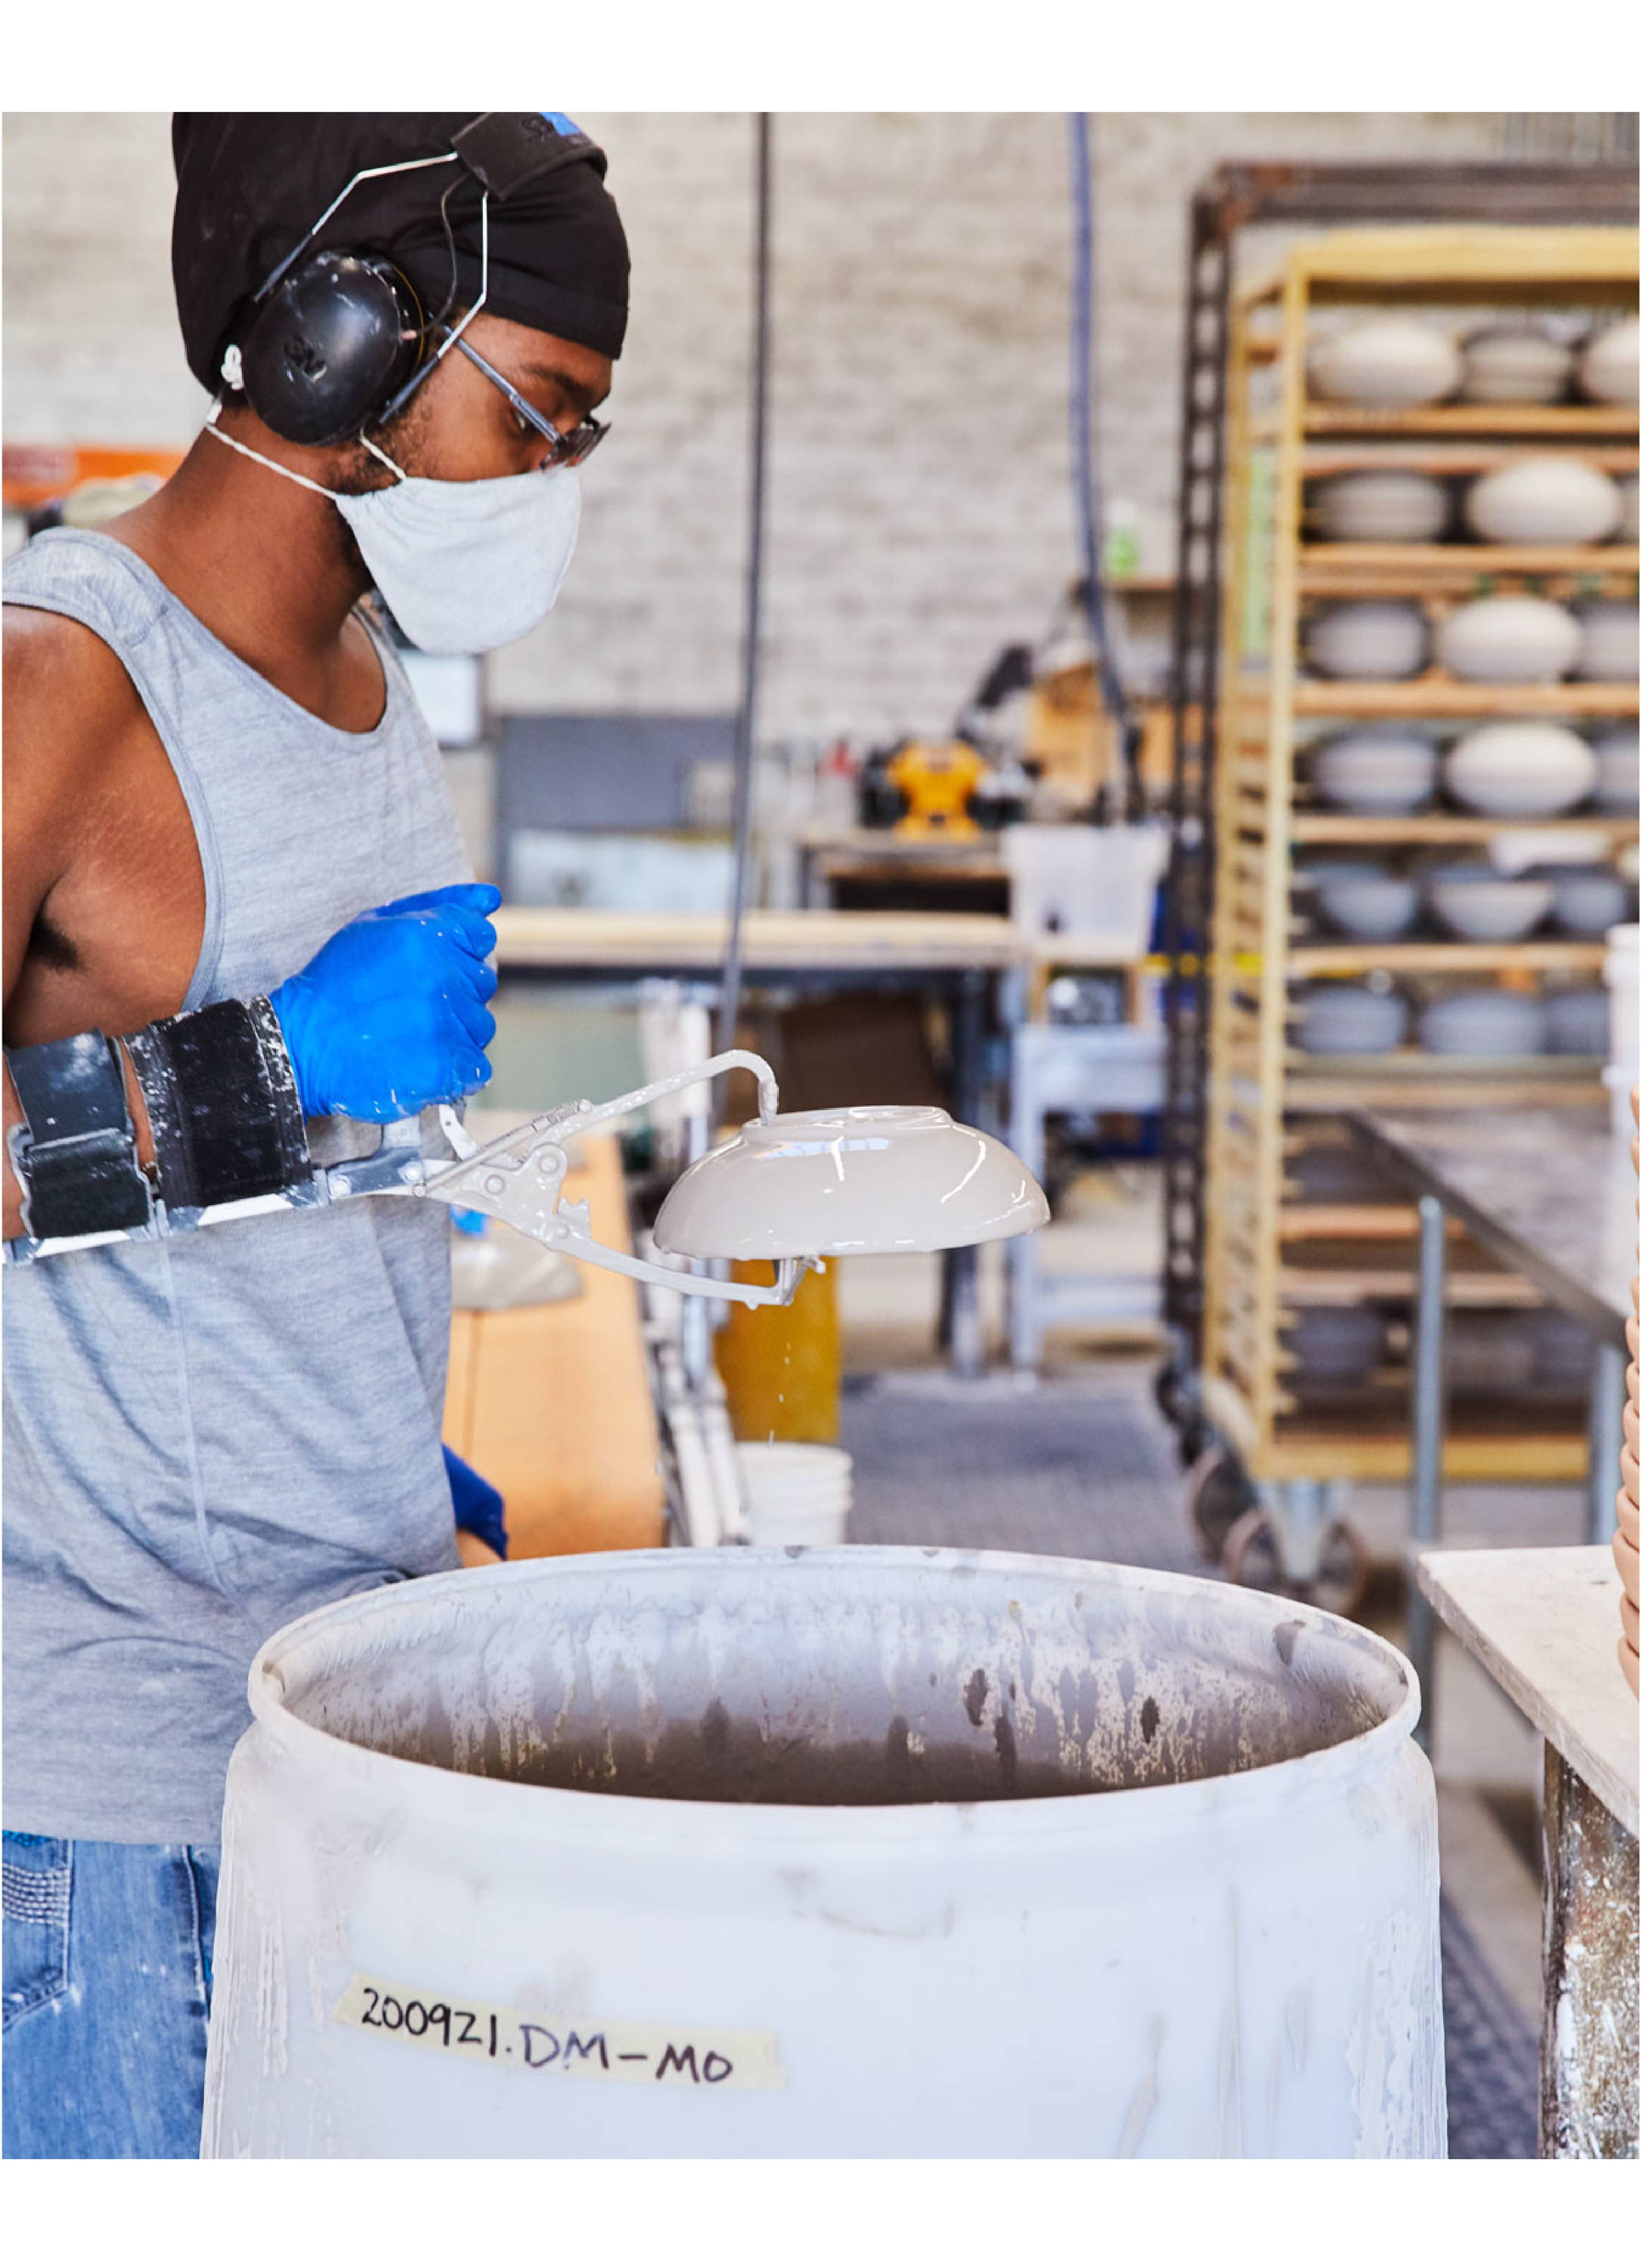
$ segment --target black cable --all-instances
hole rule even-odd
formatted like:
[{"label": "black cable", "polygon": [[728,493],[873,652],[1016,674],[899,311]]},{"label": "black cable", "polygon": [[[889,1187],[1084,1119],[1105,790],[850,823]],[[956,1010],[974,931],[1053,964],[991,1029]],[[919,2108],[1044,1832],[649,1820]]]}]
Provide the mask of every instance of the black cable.
[{"label": "black cable", "polygon": [[1103,519],[1094,444],[1095,251],[1093,181],[1087,115],[1078,112],[1068,116],[1074,230],[1071,342],[1071,427],[1075,517],[1083,570],[1080,590],[1102,700],[1113,719],[1124,751],[1120,818],[1124,816],[1130,792],[1129,751],[1132,737],[1130,708],[1109,635],[1103,572]]},{"label": "black cable", "polygon": [[721,1051],[734,1046],[742,985],[742,928],[750,876],[755,736],[759,675],[762,608],[769,358],[769,313],[771,122],[769,114],[759,114],[756,129],[754,301],[750,411],[749,524],[745,590],[741,690],[734,745],[734,858],[728,940],[718,1018],[718,1047]]}]

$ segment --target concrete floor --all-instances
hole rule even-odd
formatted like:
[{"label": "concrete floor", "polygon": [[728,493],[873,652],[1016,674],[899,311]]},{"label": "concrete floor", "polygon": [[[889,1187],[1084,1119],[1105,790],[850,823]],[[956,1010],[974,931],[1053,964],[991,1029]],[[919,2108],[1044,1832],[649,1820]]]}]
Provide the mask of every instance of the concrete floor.
[{"label": "concrete floor", "polygon": [[[1436,1752],[1444,1889],[1514,2007],[1537,2027],[1540,2004],[1538,1817],[1542,1745],[1530,1725],[1450,1639],[1439,1641]],[[844,1263],[838,1280],[846,1373],[869,1374],[912,1403],[902,1422],[917,1432],[924,1482],[939,1478],[943,1447],[954,1440],[931,1409],[922,1423],[915,1403],[1012,1398],[1019,1388],[1003,1367],[1003,1278],[999,1248],[982,1252],[982,1307],[996,1369],[968,1395],[947,1381],[934,1337],[939,1270],[934,1259],[861,1259]],[[1056,1405],[1069,1390],[1090,1406],[1089,1463],[1101,1463],[1101,1425],[1154,1428],[1158,1452],[1144,1484],[1152,1515],[1138,1531],[1154,1539],[1132,1555],[1157,1565],[1192,1565],[1182,1555],[1186,1528],[1172,1434],[1150,1400],[1150,1379],[1160,1352],[1156,1333],[1143,1327],[1050,1332],[1042,1375]],[[1161,1241],[1156,1168],[1123,1165],[1079,1176],[1042,1236],[1045,1270],[1142,1271],[1158,1266]],[[1444,1541],[1462,1546],[1579,1542],[1582,1505],[1579,1490],[1466,1485],[1447,1493]],[[1377,1572],[1362,1618],[1398,1643],[1404,1631],[1405,1595],[1403,1565],[1409,1509],[1403,1488],[1359,1486],[1349,1513],[1368,1541]],[[873,1488],[873,1472],[859,1470],[857,1498]]]}]

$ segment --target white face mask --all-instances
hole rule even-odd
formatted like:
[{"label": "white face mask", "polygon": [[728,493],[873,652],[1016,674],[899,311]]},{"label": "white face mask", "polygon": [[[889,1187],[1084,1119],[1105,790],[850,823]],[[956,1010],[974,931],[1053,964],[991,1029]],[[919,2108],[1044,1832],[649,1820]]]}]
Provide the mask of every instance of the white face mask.
[{"label": "white face mask", "polygon": [[580,482],[571,467],[470,482],[408,476],[368,439],[363,445],[396,474],[394,487],[357,496],[329,490],[234,440],[216,426],[214,410],[207,429],[227,446],[335,502],[351,529],[375,584],[406,637],[422,651],[438,655],[488,652],[520,637],[543,620],[556,601],[575,549],[580,514]]}]

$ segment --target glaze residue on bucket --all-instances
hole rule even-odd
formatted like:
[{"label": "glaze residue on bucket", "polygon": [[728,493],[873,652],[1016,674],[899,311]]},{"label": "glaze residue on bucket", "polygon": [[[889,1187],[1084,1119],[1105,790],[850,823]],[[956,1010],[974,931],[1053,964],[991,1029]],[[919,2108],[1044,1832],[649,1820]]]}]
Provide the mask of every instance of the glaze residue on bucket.
[{"label": "glaze residue on bucket", "polygon": [[327,1631],[324,1615],[287,1634],[277,1671],[283,1710],[344,1742],[421,1764],[541,1786],[673,1800],[811,1806],[891,1806],[1072,1796],[1213,1779],[1326,1752],[1412,1712],[1410,1681],[1398,1657],[1375,1638],[1329,1616],[1215,1585],[1079,1563],[859,1550],[821,1553],[632,1554],[539,1565],[403,1591]]}]

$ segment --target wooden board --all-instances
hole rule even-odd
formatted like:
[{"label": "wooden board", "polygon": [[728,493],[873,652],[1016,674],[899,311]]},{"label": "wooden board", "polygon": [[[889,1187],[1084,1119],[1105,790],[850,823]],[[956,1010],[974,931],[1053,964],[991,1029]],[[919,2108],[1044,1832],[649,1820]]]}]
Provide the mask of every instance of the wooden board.
[{"label": "wooden board", "polygon": [[1296,716],[1341,718],[1581,717],[1586,718],[1635,717],[1638,711],[1638,683],[1610,685],[1591,682],[1562,682],[1527,685],[1466,682],[1435,673],[1410,680],[1381,681],[1308,681],[1294,687],[1293,710]]},{"label": "wooden board", "polygon": [[[513,1558],[659,1545],[663,1539],[664,1491],[658,1468],[659,1449],[636,1285],[607,1270],[578,1264],[583,1297],[550,1307],[490,1312],[458,1312],[453,1317],[444,1439],[503,1492]],[[566,1177],[564,1201],[590,1203],[592,1234],[621,1250],[630,1249],[619,1145],[615,1137],[582,1137],[585,1165]]]},{"label": "wooden board", "polygon": [[1620,1581],[1606,1546],[1476,1550],[1432,1550],[1418,1555],[1417,1580],[1435,1610],[1466,1647],[1632,1836],[1638,1829],[1638,1711],[1617,1662]]},{"label": "wooden board", "polygon": [[[743,932],[744,966],[750,975],[762,969],[841,971],[1010,969],[1029,960],[1027,941],[1002,917],[927,912],[749,911]],[[727,946],[727,921],[718,915],[637,913],[507,906],[495,916],[500,969],[707,969],[721,968]]]}]

